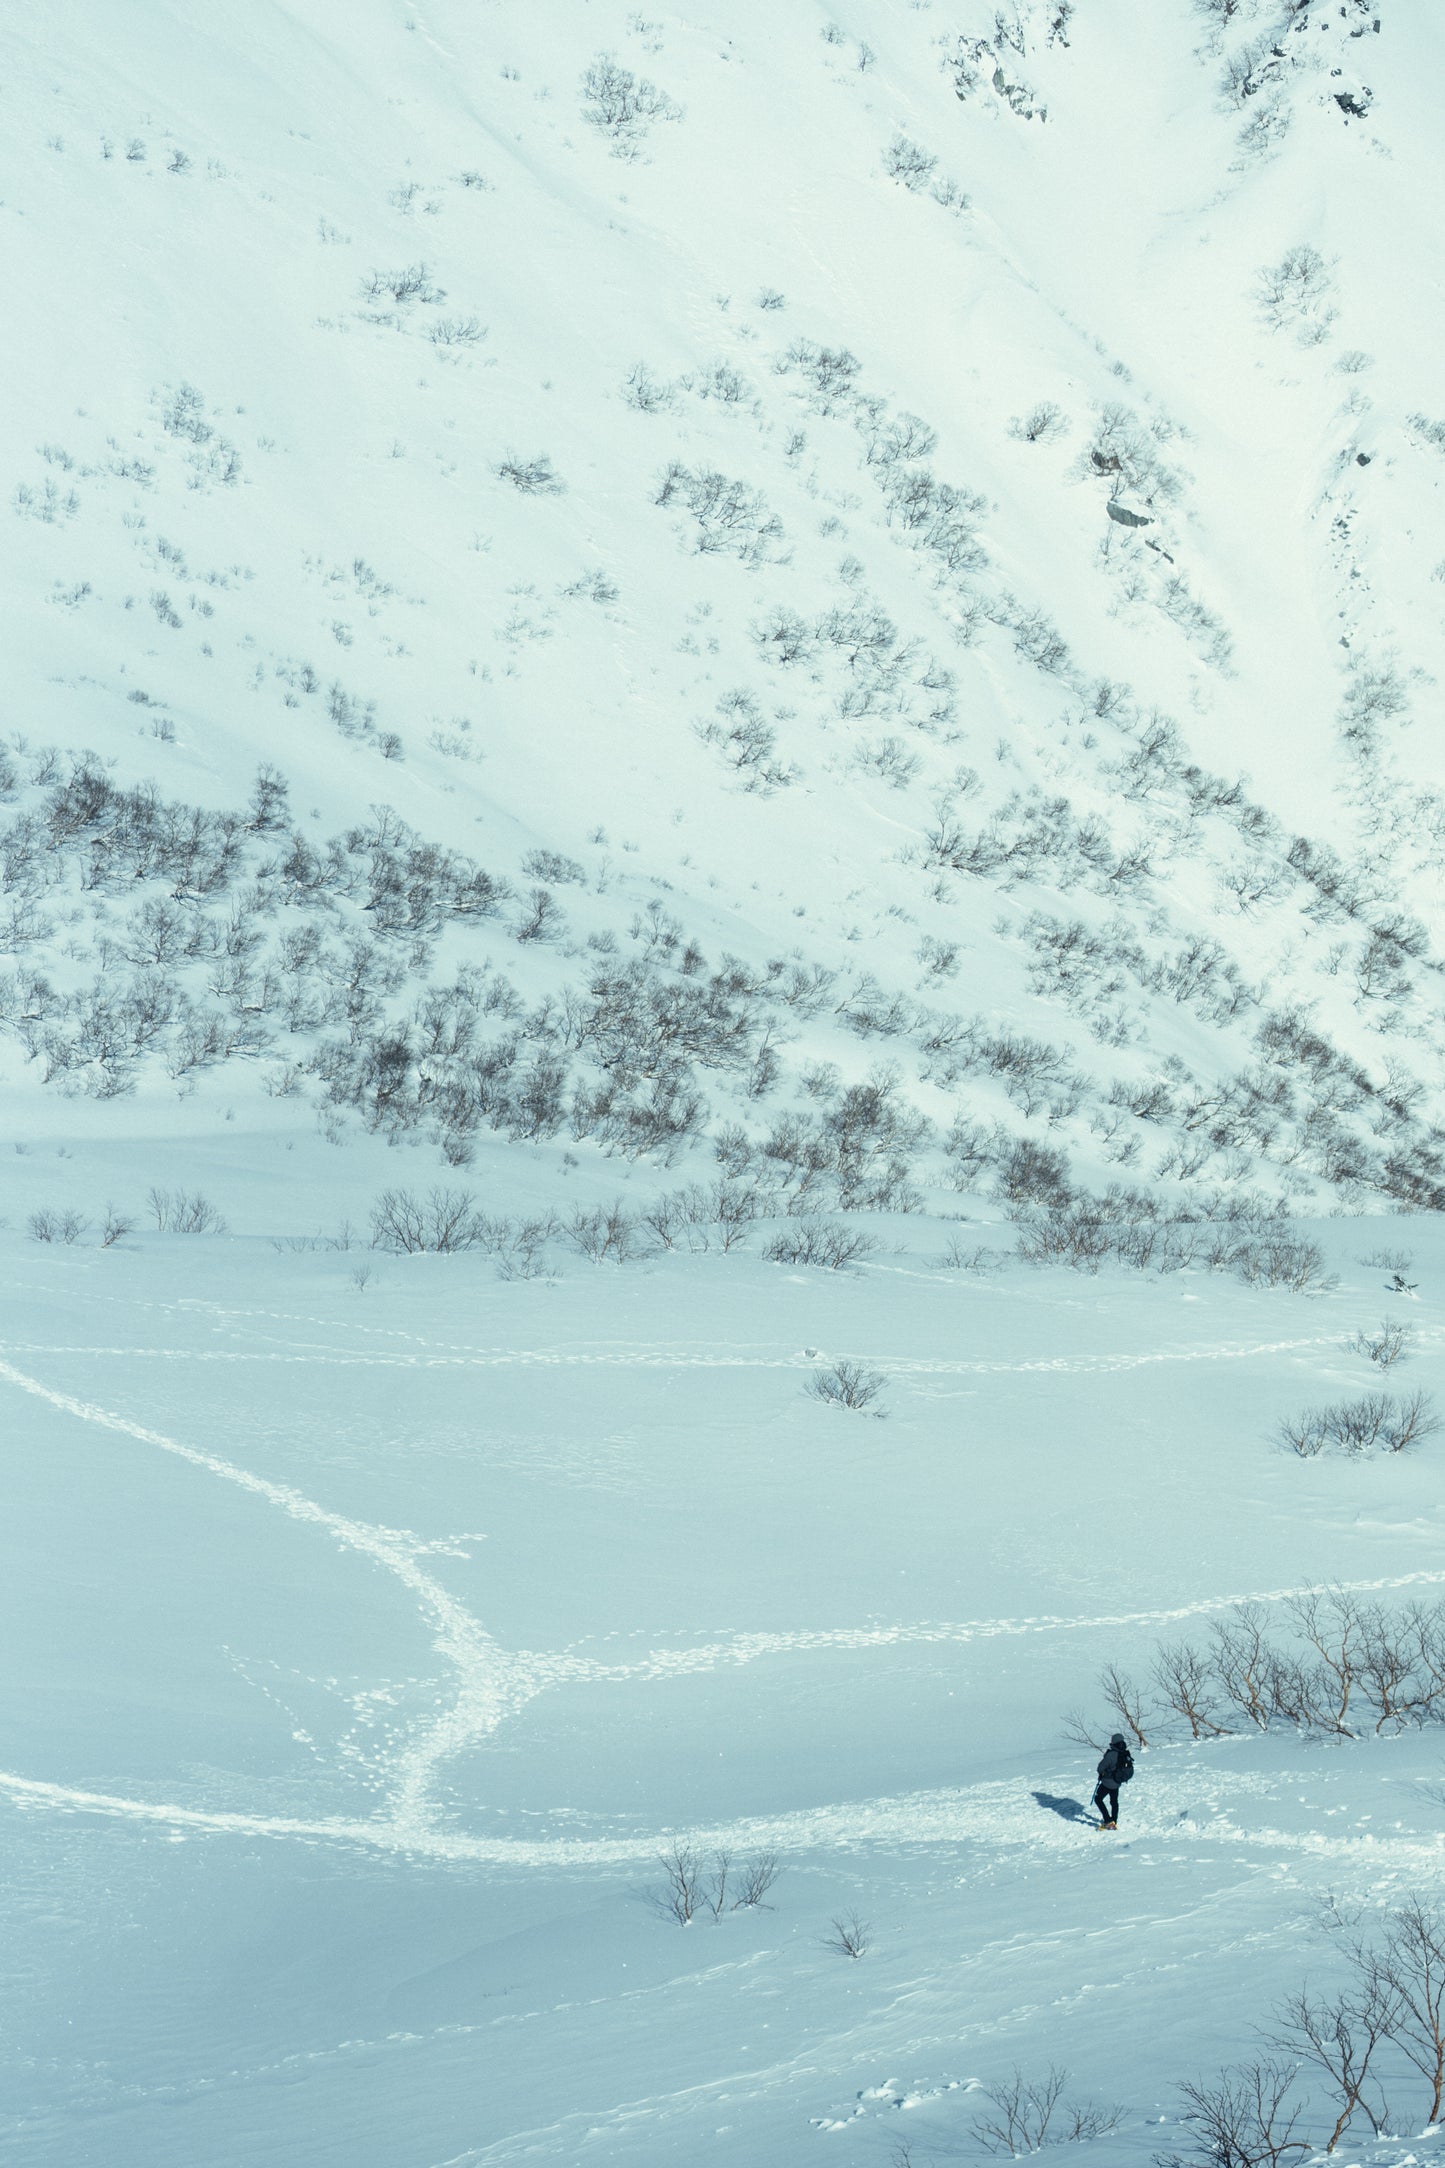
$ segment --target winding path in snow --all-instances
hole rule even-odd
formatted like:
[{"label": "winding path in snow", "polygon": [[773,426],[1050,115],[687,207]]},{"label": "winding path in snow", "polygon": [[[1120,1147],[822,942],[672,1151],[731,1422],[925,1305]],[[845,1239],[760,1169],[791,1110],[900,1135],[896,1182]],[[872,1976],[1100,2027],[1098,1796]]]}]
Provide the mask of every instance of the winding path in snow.
[{"label": "winding path in snow", "polygon": [[[787,1654],[970,1642],[1004,1637],[1162,1626],[1215,1613],[1241,1601],[1275,1605],[1300,1592],[1294,1586],[1227,1594],[1169,1607],[1109,1613],[873,1624],[779,1632],[745,1631],[689,1646],[655,1648],[627,1661],[608,1661],[574,1648],[551,1652],[505,1650],[457,1597],[420,1562],[433,1546],[418,1536],[333,1512],[302,1492],[50,1385],[0,1355],[0,1381],[73,1418],[167,1454],[325,1534],[394,1577],[415,1601],[454,1685],[448,1706],[418,1726],[393,1763],[387,1807],[377,1818],[271,1817],[135,1800],[0,1772],[0,1792],[18,1806],[117,1816],[173,1829],[332,1842],[475,1863],[574,1866],[650,1859],[667,1839],[666,1831],[640,1837],[515,1839],[474,1837],[452,1830],[439,1817],[435,1788],[443,1766],[491,1734],[537,1696],[562,1683],[617,1683],[698,1674]],[[984,1785],[973,1790],[851,1803],[697,1834],[697,1841],[789,1848],[869,1842],[959,1843],[979,1834],[980,1804],[1005,1788]],[[1445,1567],[1340,1584],[1356,1594],[1445,1584]],[[1292,1842],[1276,1832],[1233,1833],[1238,1842]],[[1007,1822],[1017,1826],[1017,1787],[1008,1787]],[[1324,1840],[1299,1839],[1305,1850]]]},{"label": "winding path in snow", "polygon": [[[130,1798],[0,1773],[0,1793],[21,1808],[83,1813],[157,1826],[171,1832],[326,1842],[453,1863],[504,1867],[572,1869],[651,1865],[678,1834],[672,1829],[636,1830],[617,1836],[512,1838],[469,1834],[395,1811],[372,1818],[277,1817]],[[990,1853],[1075,1851],[1095,1825],[1050,1809],[1020,1780],[827,1804],[780,1815],[746,1817],[713,1826],[687,1828],[687,1841],[696,1847],[832,1853],[852,1847],[982,1846]],[[1445,1831],[1429,1834],[1352,1829],[1337,1835],[1316,1827],[1242,1826],[1228,1813],[1212,1813],[1213,1795],[1226,1793],[1232,1805],[1289,1793],[1297,1778],[1270,1780],[1224,1767],[1204,1778],[1191,1758],[1174,1770],[1165,1758],[1151,1764],[1149,1796],[1129,1818],[1128,1839],[1168,1846],[1211,1846],[1340,1862],[1368,1857],[1372,1867],[1445,1880]]]}]

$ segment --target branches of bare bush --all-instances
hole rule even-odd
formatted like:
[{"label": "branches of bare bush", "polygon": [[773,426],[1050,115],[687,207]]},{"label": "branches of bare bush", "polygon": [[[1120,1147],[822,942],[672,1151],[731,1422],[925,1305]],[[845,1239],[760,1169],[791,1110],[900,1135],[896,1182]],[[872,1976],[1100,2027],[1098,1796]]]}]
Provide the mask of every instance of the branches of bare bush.
[{"label": "branches of bare bush", "polygon": [[814,1266],[839,1271],[873,1253],[878,1247],[876,1239],[865,1232],[851,1228],[842,1222],[801,1218],[789,1223],[769,1240],[761,1254],[770,1261]]},{"label": "branches of bare bush", "polygon": [[880,1415],[884,1411],[876,1405],[887,1383],[883,1373],[869,1368],[855,1359],[844,1357],[814,1372],[808,1388],[810,1394],[827,1405]]},{"label": "branches of bare bush", "polygon": [[[1156,2155],[1157,2168],[1288,2168],[1319,2152],[1332,2155],[1360,2117],[1380,2136],[1391,2114],[1380,2085],[1386,2073],[1394,2086],[1406,2066],[1425,2086],[1424,2125],[1435,2125],[1445,2102],[1445,1913],[1420,1895],[1409,1892],[1391,1912],[1375,1940],[1351,1933],[1343,1944],[1344,1978],[1323,1990],[1307,1982],[1277,2004],[1265,2038],[1289,2060],[1258,2059],[1180,2085],[1185,2123],[1196,2143],[1190,2157]],[[1332,2124],[1316,2141],[1300,2128],[1305,2111],[1296,2088],[1302,2069],[1311,2075],[1309,2106],[1322,2108]]]},{"label": "branches of bare bush", "polygon": [[[1145,1688],[1111,1664],[1097,1681],[1100,1701],[1114,1723],[1142,1749],[1164,1737],[1216,1738],[1244,1725],[1262,1731],[1279,1724],[1302,1732],[1350,1738],[1445,1722],[1445,1601],[1389,1604],[1336,1588],[1308,1590],[1283,1601],[1275,1619],[1260,1604],[1239,1604],[1211,1624],[1206,1645],[1179,1641],[1156,1648]],[[1066,1737],[1096,1748],[1106,1727],[1077,1711],[1065,1721]]]},{"label": "branches of bare bush", "polygon": [[[1200,2168],[1282,2168],[1314,2151],[1311,2142],[1295,2135],[1304,2108],[1291,2096],[1296,2076],[1295,2066],[1264,2059],[1224,2068],[1212,2079],[1188,2080],[1178,2088],[1186,2105],[1183,2120],[1192,2130],[1198,2143]],[[1176,2158],[1167,2168],[1185,2168]]]},{"label": "branches of bare bush", "polygon": [[1008,2076],[982,2089],[992,2112],[975,2118],[971,2127],[974,2140],[986,2153],[1021,2158],[1051,2146],[1085,2142],[1108,2134],[1117,2128],[1124,2114],[1123,2108],[1067,2101],[1068,2072],[1054,2064],[1042,2078],[1027,2078],[1017,2064]]},{"label": "branches of bare bush", "polygon": [[782,1870],[776,1851],[764,1849],[739,1859],[728,1847],[718,1847],[706,1856],[680,1840],[675,1840],[658,1859],[664,1875],[662,1887],[651,1895],[654,1907],[681,1926],[689,1925],[700,1912],[707,1911],[717,1921],[728,1911],[769,1908],[764,1900]]},{"label": "branches of bare bush", "polygon": [[1358,1456],[1377,1450],[1398,1454],[1438,1433],[1442,1423],[1431,1395],[1419,1389],[1400,1398],[1378,1390],[1351,1400],[1309,1409],[1281,1421],[1276,1434],[1280,1442],[1301,1458],[1314,1458],[1331,1449]]},{"label": "branches of bare bush", "polygon": [[826,1947],[853,1960],[861,1959],[871,1947],[871,1928],[868,1922],[862,1920],[855,1910],[835,1917],[831,1922],[832,1934],[826,1940]]},{"label": "branches of bare bush", "polygon": [[1383,1370],[1391,1369],[1399,1361],[1408,1359],[1413,1343],[1413,1333],[1404,1322],[1386,1316],[1375,1329],[1359,1329],[1347,1344],[1352,1352],[1360,1354]]},{"label": "branches of bare bush", "polygon": [[227,1221],[201,1192],[152,1186],[147,1193],[147,1199],[159,1232],[183,1234],[223,1234],[227,1232]]},{"label": "branches of bare bush", "polygon": [[423,1196],[411,1191],[393,1188],[382,1192],[371,1209],[372,1246],[405,1255],[426,1252],[451,1253],[484,1246],[489,1226],[470,1191],[436,1185]]}]

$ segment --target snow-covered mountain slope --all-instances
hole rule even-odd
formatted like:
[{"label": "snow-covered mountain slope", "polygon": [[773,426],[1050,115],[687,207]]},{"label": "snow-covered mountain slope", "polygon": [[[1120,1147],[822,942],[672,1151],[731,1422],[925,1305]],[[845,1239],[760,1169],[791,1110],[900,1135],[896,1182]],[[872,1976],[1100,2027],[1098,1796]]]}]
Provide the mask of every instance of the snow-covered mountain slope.
[{"label": "snow-covered mountain slope", "polygon": [[[1445,424],[1434,269],[1445,23],[1410,0],[689,1],[640,13],[606,0],[12,2],[0,22],[5,712],[0,721],[0,1589],[6,2130],[26,2168],[510,2168],[518,2161],[917,2168],[986,2157],[1010,2094],[1067,2066],[1062,2159],[1209,2162],[1182,2082],[1300,2046],[1287,1998],[1346,1995],[1443,1889],[1437,1744],[1445,1703],[1439,1452],[1445,754],[1432,720],[1445,661]],[[1439,2116],[1396,2010],[1333,2159],[1390,2168],[1440,2157]],[[1097,1738],[1138,1727],[1118,1852],[1088,1824]],[[1340,2101],[1307,2055],[1294,2094],[1310,2148],[1327,2141]],[[1041,2136],[1027,2097],[1004,2152]]]},{"label": "snow-covered mountain slope", "polygon": [[[1429,725],[1444,610],[1429,281],[1440,26],[1417,11],[1136,7],[692,8],[646,18],[612,6],[262,8],[237,26],[190,7],[13,12],[3,202],[12,291],[4,449],[11,487],[6,1073],[47,1127],[91,1128],[56,1095],[122,1096],[105,1130],[202,1152],[225,1108],[266,1158],[316,1118],[345,1141],[368,1129],[462,1163],[490,1133],[531,1142],[522,1183],[542,1195],[563,1152],[717,1165],[778,1201],[857,1207],[953,1189],[1033,1198],[1154,1180],[1172,1194],[1432,1201],[1445,1190],[1438,1140],[1440,755]],[[1016,1173],[1020,1137],[1060,1154],[1051,1182]],[[885,1113],[845,1103],[871,1072],[892,1078]],[[358,1215],[373,1191],[365,1149],[351,1162]],[[862,1125],[877,1174],[847,1164]]]}]

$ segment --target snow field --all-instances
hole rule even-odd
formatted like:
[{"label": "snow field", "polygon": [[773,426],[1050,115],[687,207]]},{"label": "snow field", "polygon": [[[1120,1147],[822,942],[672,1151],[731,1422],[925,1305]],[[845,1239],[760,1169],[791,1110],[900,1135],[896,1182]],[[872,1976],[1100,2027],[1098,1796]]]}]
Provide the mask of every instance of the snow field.
[{"label": "snow field", "polygon": [[[1316,1921],[1324,1891],[1371,1910],[1445,1876],[1431,1734],[1327,1748],[1276,1737],[1155,1750],[1126,1796],[1118,1857],[1084,1820],[1090,1756],[1058,1745],[1058,1720],[1109,1658],[1139,1666],[1160,1636],[1313,1582],[1425,1594],[1443,1585],[1432,1447],[1396,1460],[1298,1462],[1269,1441],[1273,1411],[1368,1379],[1344,1340],[1381,1305],[1355,1222],[1320,1228],[1341,1286],[1316,1299],[1250,1290],[1189,1273],[1161,1286],[1009,1268],[982,1282],[905,1254],[843,1277],[713,1259],[506,1286],[466,1259],[388,1261],[360,1294],[339,1258],[149,1237],[101,1260],[6,1239],[7,1635],[22,1656],[5,1694],[16,1951],[56,1982],[21,2006],[23,2159],[262,2160],[302,2128],[316,2160],[678,2159],[785,2161],[824,2139],[865,2168],[898,2138],[956,2148],[976,2108],[967,2093],[1020,2062],[1064,2061],[1089,2094],[1127,2104],[1112,2158],[1144,2161],[1173,2076],[1247,2050],[1255,2016],[1330,1948]],[[773,1909],[678,1928],[656,1914],[657,1853],[672,1840],[780,1854]],[[819,1357],[855,1349],[888,1374],[885,1420],[823,1408],[804,1389]],[[1415,1246],[1412,1378],[1427,1384],[1439,1359],[1430,1228],[1371,1222],[1365,1232]],[[830,1918],[857,1909],[874,1940],[857,1965],[825,1948]]]}]

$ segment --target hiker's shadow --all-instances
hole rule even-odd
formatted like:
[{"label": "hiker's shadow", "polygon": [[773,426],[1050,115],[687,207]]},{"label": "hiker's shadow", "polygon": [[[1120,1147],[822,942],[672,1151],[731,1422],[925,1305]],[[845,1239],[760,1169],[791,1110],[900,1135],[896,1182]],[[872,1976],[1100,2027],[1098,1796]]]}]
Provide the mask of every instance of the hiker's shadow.
[{"label": "hiker's shadow", "polygon": [[1088,1812],[1082,1803],[1072,1798],[1056,1796],[1040,1791],[1035,1791],[1031,1794],[1037,1804],[1070,1822],[1085,1822],[1089,1820]]}]

